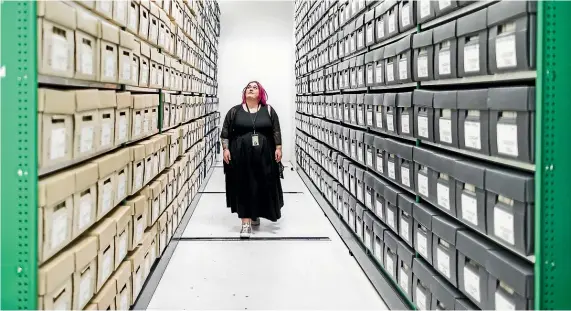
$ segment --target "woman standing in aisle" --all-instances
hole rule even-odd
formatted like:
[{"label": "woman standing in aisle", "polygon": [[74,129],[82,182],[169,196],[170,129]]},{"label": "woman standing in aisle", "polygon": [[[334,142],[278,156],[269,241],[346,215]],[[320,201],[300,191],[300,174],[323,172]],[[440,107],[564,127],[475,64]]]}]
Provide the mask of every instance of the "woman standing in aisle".
[{"label": "woman standing in aisle", "polygon": [[274,222],[281,218],[281,208],[284,204],[279,171],[282,154],[282,146],[280,126],[278,115],[267,103],[267,93],[259,82],[253,81],[244,88],[242,96],[242,103],[231,108],[225,117],[221,134],[226,184],[226,196],[227,206],[231,208],[232,213],[237,213],[242,222],[240,238],[249,238],[252,232],[252,227],[260,224],[259,219],[264,218]]}]

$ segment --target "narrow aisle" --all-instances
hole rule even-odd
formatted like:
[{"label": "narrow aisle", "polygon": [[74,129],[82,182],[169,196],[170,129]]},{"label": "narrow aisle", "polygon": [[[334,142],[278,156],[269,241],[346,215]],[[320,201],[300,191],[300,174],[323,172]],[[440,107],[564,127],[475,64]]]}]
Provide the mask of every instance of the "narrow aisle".
[{"label": "narrow aisle", "polygon": [[146,309],[179,309],[183,310],[218,309],[248,310],[257,309],[364,309],[387,310],[386,306],[323,213],[296,172],[286,169],[283,184],[285,204],[282,210],[282,219],[275,223],[263,220],[259,229],[255,230],[250,240],[238,240],[240,226],[239,219],[225,207],[224,177],[222,167],[215,167],[210,179],[202,194],[194,212],[178,241],[176,248]]}]

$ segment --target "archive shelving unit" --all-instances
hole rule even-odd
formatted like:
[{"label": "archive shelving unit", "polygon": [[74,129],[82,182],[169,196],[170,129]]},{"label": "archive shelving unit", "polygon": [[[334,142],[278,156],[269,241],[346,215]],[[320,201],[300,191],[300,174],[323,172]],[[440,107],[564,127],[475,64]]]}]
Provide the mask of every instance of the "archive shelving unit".
[{"label": "archive shelving unit", "polygon": [[[110,16],[102,14],[100,7],[112,7],[113,1],[66,1],[61,3],[75,10],[81,10],[90,17],[90,21],[97,20],[96,39],[101,38],[101,23],[113,25],[118,35],[125,33],[135,41],[147,44],[161,57],[168,56],[178,76],[177,85],[157,79],[154,86],[139,86],[139,67],[129,74],[136,83],[106,82],[96,79],[80,79],[40,73],[38,29],[40,16],[46,13],[38,1],[6,1],[0,3],[0,56],[1,140],[3,151],[0,162],[2,171],[1,177],[0,236],[1,241],[0,308],[32,310],[55,307],[77,309],[76,297],[62,300],[68,287],[52,302],[54,306],[42,305],[40,291],[58,286],[53,279],[41,280],[39,271],[46,266],[62,268],[53,262],[62,258],[76,258],[69,249],[92,238],[103,222],[108,222],[110,215],[141,197],[148,188],[175,165],[179,166],[182,178],[177,178],[178,189],[170,189],[171,200],[176,196],[179,200],[161,210],[155,223],[145,229],[145,241],[140,240],[124,257],[115,256],[115,265],[103,285],[99,280],[91,282],[99,288],[89,288],[80,308],[103,308],[107,304],[125,308],[126,296],[120,298],[118,293],[108,292],[117,280],[125,281],[131,294],[131,286],[142,286],[144,282],[122,266],[144,246],[156,257],[143,265],[151,270],[170,240],[161,242],[159,223],[162,217],[162,226],[173,223],[168,230],[171,237],[189,206],[196,203],[200,189],[214,164],[220,119],[217,95],[217,69],[220,10],[217,1],[121,1],[128,11],[109,11]],[[105,215],[97,219],[80,234],[73,234],[70,240],[52,255],[41,255],[40,244],[42,225],[39,188],[40,180],[69,172],[109,157],[141,143],[158,142],[158,137],[177,137],[183,133],[187,136],[176,140],[182,146],[168,145],[171,150],[153,149],[157,165],[151,163],[152,171],[139,190],[129,187],[126,195]],[[39,165],[41,135],[38,123],[40,118],[38,89],[52,89],[58,91],[93,90],[98,92],[113,91],[112,95],[125,94],[132,100],[137,96],[151,96],[157,119],[149,118],[149,133],[89,154],[52,165]],[[159,15],[179,39],[171,42],[170,51],[165,43],[142,36],[139,18],[142,7],[158,19]],[[169,154],[169,162],[158,164],[161,150]],[[128,298],[129,308],[136,303],[138,296]],[[149,249],[157,243],[163,244],[157,253]],[[171,106],[181,110],[176,113],[166,115]],[[76,287],[84,287],[83,278],[80,285],[73,285],[73,295],[78,293]],[[50,18],[63,18],[56,12],[52,11]],[[89,64],[99,71],[99,56],[97,62]],[[135,29],[130,18],[132,14],[136,15]],[[115,17],[123,12],[122,24]],[[117,68],[121,59],[115,58]],[[115,76],[121,76],[116,67]],[[104,263],[99,269],[107,270]],[[128,273],[127,277],[117,274]]]},{"label": "archive shelving unit", "polygon": [[[295,1],[295,19],[297,112],[296,156],[299,173],[359,264],[390,309],[531,309],[542,310],[567,309],[571,304],[569,296],[570,252],[566,245],[571,235],[566,227],[571,219],[567,195],[571,150],[566,141],[568,126],[571,68],[565,56],[570,41],[566,31],[570,28],[571,3],[559,1],[539,1],[508,8],[496,1],[452,1],[440,9],[438,1]],[[463,203],[459,198],[466,184],[474,182],[457,175],[454,166],[467,171],[479,166],[481,183],[470,191],[491,190],[494,181],[516,180],[520,182],[518,198],[527,204],[524,244],[502,241],[496,235],[492,215],[502,190],[482,195],[484,210],[472,224],[455,211]],[[482,121],[477,131],[486,135],[478,145],[453,136],[453,145],[442,144],[435,137],[441,137],[435,117],[424,110],[463,110],[464,118],[450,117],[464,125],[470,116]],[[528,136],[518,137],[520,152],[495,149],[497,135],[487,131],[497,125],[488,112],[503,108],[517,110],[519,114],[530,115],[524,126]],[[416,222],[416,213],[426,215],[442,229],[436,234],[428,227],[430,240],[447,242],[453,262],[445,268],[437,264],[436,247],[427,255],[419,254],[419,245],[412,241],[419,224],[426,230],[426,221]],[[487,48],[500,32],[513,31],[517,28],[518,43],[512,42],[519,70],[503,71],[490,58],[500,51]],[[470,70],[460,66],[471,57],[459,53],[474,40],[480,40],[478,65],[471,68],[481,74],[465,74]],[[434,194],[441,178],[447,181],[461,178],[445,189],[459,193],[443,204]],[[457,55],[449,69],[438,68],[440,42],[452,42],[448,55]],[[507,99],[518,86],[523,95],[517,101],[523,108],[489,106]],[[477,101],[474,92],[485,91],[481,107],[457,106],[460,96],[471,105]],[[417,173],[424,168],[431,170],[428,185],[420,190]],[[426,132],[419,136],[417,121],[419,113],[431,121],[425,125]],[[370,191],[384,201],[380,208],[366,198]],[[401,217],[410,222],[405,233],[397,228]],[[504,272],[493,268],[503,254]],[[422,76],[417,63],[430,59]],[[387,68],[391,68],[393,83],[387,83]],[[513,174],[516,179],[497,179],[504,174]],[[511,291],[507,301],[501,295],[506,288]],[[494,150],[473,151],[485,145]],[[380,169],[376,154],[383,154]],[[469,109],[480,110],[478,114],[467,114]],[[384,186],[375,189],[367,181]],[[452,93],[453,105],[445,98]],[[387,131],[387,117],[393,128]],[[466,272],[468,261],[473,273]],[[462,127],[452,123],[455,132]],[[388,219],[387,212],[398,214]],[[375,70],[380,62],[381,75]]]}]

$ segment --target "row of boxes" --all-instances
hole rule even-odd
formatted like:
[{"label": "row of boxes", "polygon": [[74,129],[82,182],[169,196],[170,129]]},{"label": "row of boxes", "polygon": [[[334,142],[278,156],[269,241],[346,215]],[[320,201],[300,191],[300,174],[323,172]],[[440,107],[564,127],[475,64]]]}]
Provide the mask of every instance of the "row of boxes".
[{"label": "row of boxes", "polygon": [[[155,259],[161,255],[181,220],[184,213],[197,192],[202,180],[201,168],[205,157],[204,144],[199,143],[192,147],[183,156],[172,162],[171,167],[142,189],[138,195],[133,196],[108,214],[103,216],[98,223],[63,251],[40,267],[39,278],[39,309],[85,309],[101,310],[112,306],[124,310],[128,309],[136,299]],[[52,193],[58,187],[53,187],[48,190],[43,193]],[[60,230],[62,224],[55,229]]]},{"label": "row of boxes", "polygon": [[127,142],[143,138],[158,132],[159,95],[133,95],[128,92],[120,92],[89,89],[60,91],[55,89],[41,88],[38,91],[38,126],[40,130],[39,149],[39,167],[44,168],[91,156],[95,153],[113,148]]},{"label": "row of boxes", "polygon": [[[356,126],[366,127],[372,130],[439,144],[447,147],[463,149],[485,155],[506,158],[528,163],[534,163],[535,111],[535,87],[521,86],[476,89],[445,91],[415,90],[411,92],[374,94],[352,94],[328,96],[298,97],[297,106],[299,111]],[[336,132],[335,128],[325,128],[325,132]]]},{"label": "row of boxes", "polygon": [[[304,133],[298,133],[298,146],[303,152],[298,152],[298,160],[328,200],[338,211],[377,261],[399,285],[420,309],[436,308],[473,310],[479,308],[530,308],[533,304],[533,266],[467,229],[444,214],[424,204],[415,202],[413,197],[400,192],[393,187],[385,184],[384,188],[366,196],[371,195],[368,206],[359,199],[359,189],[356,196],[344,183],[345,177],[338,178],[335,170],[328,173],[326,166],[319,166],[319,159],[311,157],[311,142],[304,147]],[[419,258],[414,259],[416,250],[428,263]],[[383,197],[381,203],[375,198]]]},{"label": "row of boxes", "polygon": [[165,92],[163,99],[163,113],[162,128],[168,128],[176,126],[179,124],[188,122],[199,117],[218,111],[219,106],[218,102],[218,98],[184,95],[173,95]]},{"label": "row of boxes", "polygon": [[[439,151],[433,151],[355,130],[333,125],[340,128],[341,136],[337,137],[322,133],[317,129],[306,131],[336,151],[332,152],[323,144],[320,149],[315,149],[318,159],[323,159],[326,166],[336,170],[341,178],[343,175],[348,183],[352,180],[351,189],[359,189],[362,194],[363,187],[375,188],[366,184],[367,173],[357,165],[350,165],[353,161],[413,192],[440,209],[477,230],[497,240],[504,245],[524,255],[530,255],[533,251],[533,219],[534,195],[533,190],[534,180],[533,175],[495,167],[489,167],[462,157],[449,155]],[[316,120],[322,124],[326,121]]]}]

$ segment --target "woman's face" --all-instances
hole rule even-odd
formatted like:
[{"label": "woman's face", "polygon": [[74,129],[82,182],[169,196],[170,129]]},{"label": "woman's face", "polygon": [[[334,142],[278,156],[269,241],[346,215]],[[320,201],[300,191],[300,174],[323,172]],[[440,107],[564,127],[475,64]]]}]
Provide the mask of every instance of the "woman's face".
[{"label": "woman's face", "polygon": [[257,83],[253,82],[246,87],[246,98],[254,99],[258,99],[259,97],[259,89]]}]

